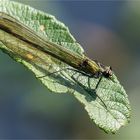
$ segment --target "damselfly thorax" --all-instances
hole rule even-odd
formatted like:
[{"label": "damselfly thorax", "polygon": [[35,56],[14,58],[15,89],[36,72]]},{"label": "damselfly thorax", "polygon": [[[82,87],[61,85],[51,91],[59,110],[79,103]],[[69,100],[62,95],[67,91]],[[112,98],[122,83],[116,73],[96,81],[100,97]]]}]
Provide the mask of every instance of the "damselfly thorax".
[{"label": "damselfly thorax", "polygon": [[[82,69],[86,68],[85,69],[84,71],[88,70],[89,73],[86,73],[91,77],[99,78],[101,76],[105,76],[103,77],[108,78],[112,76],[112,68],[110,66],[106,66],[100,63],[96,60],[94,60],[94,61],[88,58],[87,58],[80,64],[81,68]],[[93,62],[96,62],[97,66],[98,64],[98,68],[95,72],[95,66]]]}]

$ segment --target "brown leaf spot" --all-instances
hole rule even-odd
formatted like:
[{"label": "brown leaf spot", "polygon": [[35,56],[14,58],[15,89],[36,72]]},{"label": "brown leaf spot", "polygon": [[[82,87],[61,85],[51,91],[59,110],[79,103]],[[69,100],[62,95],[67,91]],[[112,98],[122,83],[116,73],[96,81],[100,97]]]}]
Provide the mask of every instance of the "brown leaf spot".
[{"label": "brown leaf spot", "polygon": [[31,60],[35,57],[31,54],[27,54],[26,57]]}]

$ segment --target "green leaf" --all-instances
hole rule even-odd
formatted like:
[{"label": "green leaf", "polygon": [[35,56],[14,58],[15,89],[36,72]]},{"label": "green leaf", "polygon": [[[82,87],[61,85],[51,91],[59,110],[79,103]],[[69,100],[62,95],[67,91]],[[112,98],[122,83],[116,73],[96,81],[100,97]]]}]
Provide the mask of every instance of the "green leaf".
[{"label": "green leaf", "polygon": [[[126,125],[130,120],[130,107],[127,95],[125,91],[119,82],[114,74],[113,75],[112,79],[102,78],[102,79],[96,91],[95,88],[99,80],[100,79],[95,78],[91,78],[73,70],[67,69],[65,68],[71,67],[57,59],[39,50],[30,44],[19,39],[16,36],[12,35],[1,29],[0,30],[0,46],[1,50],[8,54],[14,59],[24,65],[33,72],[38,79],[49,89],[54,93],[72,93],[85,107],[91,119],[97,125],[106,132],[110,132],[115,133],[120,127]],[[65,47],[70,51],[74,52],[82,56],[84,56],[82,47],[76,41],[69,31],[67,27],[62,23],[58,21],[55,17],[25,5],[18,3],[6,0],[0,0],[0,11],[7,14],[20,21],[20,22],[36,32],[42,37],[46,37],[50,41]],[[45,77],[39,78],[39,77],[46,75]]]}]

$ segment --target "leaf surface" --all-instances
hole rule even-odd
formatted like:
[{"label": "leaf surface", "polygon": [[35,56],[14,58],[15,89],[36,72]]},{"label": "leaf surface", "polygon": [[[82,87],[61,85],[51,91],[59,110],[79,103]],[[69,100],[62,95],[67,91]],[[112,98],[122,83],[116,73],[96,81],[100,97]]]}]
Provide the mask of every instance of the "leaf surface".
[{"label": "leaf surface", "polygon": [[[102,78],[102,79],[96,91],[95,88],[99,80],[100,79],[91,78],[73,70],[67,69],[65,68],[71,68],[71,67],[57,59],[39,50],[30,44],[19,39],[3,30],[0,29],[0,47],[4,52],[8,54],[14,59],[19,62],[23,64],[34,73],[37,78],[50,90],[55,93],[72,93],[85,107],[91,119],[97,125],[106,132],[110,132],[114,133],[122,126],[129,122],[130,118],[130,106],[127,95],[125,91],[119,82],[114,74],[113,75],[112,79]],[[57,20],[54,16],[47,14],[35,9],[25,5],[11,1],[5,0],[0,0],[0,12],[5,13],[11,16],[30,28],[32,30],[33,30],[42,37],[46,37],[50,41],[60,45],[66,48],[70,51],[78,54],[84,57],[83,49],[70,33],[67,27],[62,23]],[[58,71],[62,69],[62,71]]]}]

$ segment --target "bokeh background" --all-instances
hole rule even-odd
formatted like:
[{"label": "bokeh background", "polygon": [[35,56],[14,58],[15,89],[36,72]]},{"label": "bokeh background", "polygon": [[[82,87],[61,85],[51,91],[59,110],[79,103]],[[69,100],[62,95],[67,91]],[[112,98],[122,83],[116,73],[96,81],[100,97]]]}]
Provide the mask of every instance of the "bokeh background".
[{"label": "bokeh background", "polygon": [[111,65],[119,79],[125,88],[129,97],[132,108],[132,115],[130,124],[122,128],[114,135],[105,133],[96,126],[90,119],[82,104],[77,101],[72,95],[66,94],[51,94],[40,82],[36,80],[33,74],[22,65],[14,61],[7,55],[0,51],[0,138],[45,138],[84,139],[140,139],[140,84],[139,86],[140,80],[140,1],[127,0],[123,1],[119,0],[120,1],[88,1],[84,0],[80,1],[50,0],[51,1],[43,0],[16,0],[16,1],[30,5],[36,8],[56,16],[61,21],[65,23],[69,28],[71,32],[77,40],[83,47],[87,55],[91,58],[98,60],[106,65]]}]

